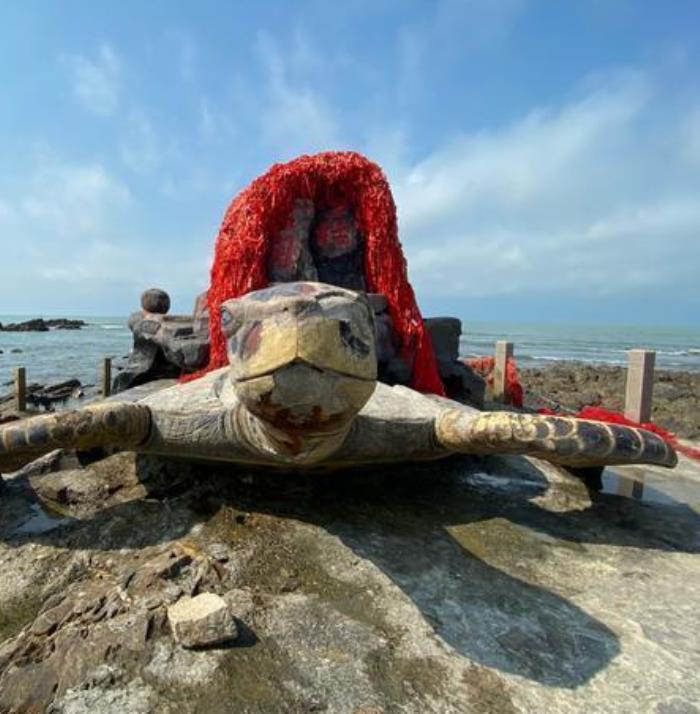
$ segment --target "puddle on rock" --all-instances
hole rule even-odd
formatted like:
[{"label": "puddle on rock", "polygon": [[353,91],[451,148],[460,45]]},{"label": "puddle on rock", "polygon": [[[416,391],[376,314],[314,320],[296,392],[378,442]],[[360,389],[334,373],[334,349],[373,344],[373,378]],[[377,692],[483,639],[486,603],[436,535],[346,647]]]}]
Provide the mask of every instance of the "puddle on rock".
[{"label": "puddle on rock", "polygon": [[667,505],[686,505],[700,514],[700,481],[680,475],[671,470],[664,472],[642,467],[609,467],[604,470],[602,478],[603,486],[601,493],[615,495],[650,503],[655,503]]},{"label": "puddle on rock", "polygon": [[13,536],[36,535],[48,532],[64,524],[69,523],[72,519],[58,512],[52,510],[38,502],[30,504],[28,516],[13,530]]}]

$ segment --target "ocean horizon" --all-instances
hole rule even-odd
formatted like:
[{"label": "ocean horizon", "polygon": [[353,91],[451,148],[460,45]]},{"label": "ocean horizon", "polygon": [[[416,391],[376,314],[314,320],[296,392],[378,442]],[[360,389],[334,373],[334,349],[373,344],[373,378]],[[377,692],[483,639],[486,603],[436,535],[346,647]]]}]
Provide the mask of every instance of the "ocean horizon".
[{"label": "ocean horizon", "polygon": [[[647,327],[643,326],[533,323],[463,320],[463,334],[460,341],[460,353],[462,357],[493,355],[495,341],[503,339],[514,342],[516,360],[521,367],[537,367],[561,361],[577,361],[594,364],[625,366],[629,348],[656,349],[656,366],[662,369],[700,371],[700,329],[680,326]],[[13,367],[24,366],[27,370],[27,381],[48,384],[76,377],[84,385],[96,384],[99,378],[100,362],[103,357],[121,358],[129,353],[133,341],[125,316],[60,315],[67,318],[84,320],[88,325],[80,330],[52,330],[48,332],[0,332],[0,392],[6,391],[11,381]],[[38,315],[0,315],[0,323],[4,324],[32,319]]]}]

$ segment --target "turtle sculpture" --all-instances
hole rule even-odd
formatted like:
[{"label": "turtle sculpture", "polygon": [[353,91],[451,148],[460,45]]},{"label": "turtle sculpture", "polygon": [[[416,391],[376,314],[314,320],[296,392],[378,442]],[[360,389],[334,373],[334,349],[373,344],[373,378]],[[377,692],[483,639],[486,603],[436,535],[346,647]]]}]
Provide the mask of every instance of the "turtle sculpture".
[{"label": "turtle sculpture", "polygon": [[55,447],[83,449],[111,446],[149,454],[208,461],[222,461],[285,469],[330,468],[440,458],[456,453],[479,454],[509,453],[531,455],[574,468],[613,464],[650,463],[671,467],[677,462],[673,449],[660,437],[646,430],[565,417],[504,412],[482,412],[440,396],[422,394],[406,386],[390,386],[378,382],[373,313],[365,293],[316,282],[280,283],[222,303],[221,320],[230,364],[198,378],[144,396],[135,388],[114,398],[70,412],[39,416],[0,428],[0,470],[12,470]]}]

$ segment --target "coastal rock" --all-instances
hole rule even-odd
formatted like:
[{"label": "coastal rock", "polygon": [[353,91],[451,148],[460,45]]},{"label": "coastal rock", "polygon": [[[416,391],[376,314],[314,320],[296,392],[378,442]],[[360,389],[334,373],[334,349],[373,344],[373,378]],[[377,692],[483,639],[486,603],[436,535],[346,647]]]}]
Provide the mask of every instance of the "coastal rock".
[{"label": "coastal rock", "polygon": [[165,291],[154,288],[145,291],[141,298],[142,310],[132,314],[127,323],[133,334],[133,347],[124,364],[114,365],[118,373],[112,382],[112,392],[116,393],[157,379],[178,377],[185,373],[191,373],[201,368],[207,363],[209,355],[208,313],[202,300],[198,299],[194,309],[202,311],[192,316],[167,315],[171,300]]},{"label": "coastal rock", "polygon": [[64,330],[78,330],[88,324],[82,320],[69,320],[65,318],[53,318],[47,321],[39,317],[32,320],[26,320],[23,322],[12,322],[7,325],[0,324],[0,332],[47,332],[51,329]]},{"label": "coastal rock", "polygon": [[35,331],[44,332],[49,331],[49,327],[43,319],[39,318],[17,323],[10,323],[3,326],[0,322],[0,331],[9,332],[24,332]]},{"label": "coastal rock", "polygon": [[60,318],[56,319],[51,319],[44,321],[49,328],[57,329],[72,330],[77,330],[88,325],[87,323],[79,319],[71,319]]},{"label": "coastal rock", "polygon": [[228,642],[237,639],[238,631],[233,615],[224,599],[214,593],[203,593],[193,597],[186,597],[179,600],[173,605],[169,606],[167,611],[169,623],[175,640],[185,647],[190,648],[211,646]]},{"label": "coastal rock", "polygon": [[[604,365],[597,365],[574,362],[562,362],[546,367],[531,368],[521,370],[521,381],[525,390],[525,405],[532,408],[545,407],[576,411],[585,406],[600,406],[615,411],[624,410],[626,368]],[[653,393],[652,420],[661,426],[676,432],[681,438],[700,439],[700,372],[687,372],[656,369]]]},{"label": "coastal rock", "polygon": [[[125,451],[93,463],[83,471],[108,487],[88,509],[80,499],[68,499],[45,511],[41,483],[57,472],[7,477],[0,511],[0,711],[175,711],[185,714],[204,711],[268,711],[505,712],[558,711],[637,712],[690,711],[700,698],[697,600],[700,595],[700,519],[696,507],[700,476],[684,461],[677,472],[645,471],[651,499],[646,501],[590,491],[568,472],[536,460],[515,457],[459,458],[440,463],[327,474],[277,474],[171,461],[144,461]],[[232,646],[187,649],[174,643],[166,611],[178,601],[204,592],[222,597],[239,633]],[[622,469],[606,474],[605,481],[636,472]]]},{"label": "coastal rock", "polygon": [[[79,399],[85,396],[84,387],[78,379],[70,379],[53,385],[44,385],[37,383],[30,383],[26,388],[26,394],[27,404],[34,408],[42,408],[48,411],[53,411],[57,404],[62,404],[71,399]],[[15,397],[13,392],[0,394],[0,417],[5,417],[7,408],[14,404]],[[11,382],[4,386],[12,386]]]},{"label": "coastal rock", "polygon": [[16,323],[11,323],[4,325],[0,324],[0,331],[9,332],[46,332],[52,329],[79,329],[87,324],[81,320],[76,320],[61,318],[56,318],[45,320],[42,318],[38,318]]},{"label": "coastal rock", "polygon": [[70,379],[56,384],[45,386],[32,384],[27,390],[27,403],[36,407],[42,407],[47,410],[52,410],[55,404],[65,402],[71,398],[81,398],[84,394],[83,388],[81,382],[77,379]]}]

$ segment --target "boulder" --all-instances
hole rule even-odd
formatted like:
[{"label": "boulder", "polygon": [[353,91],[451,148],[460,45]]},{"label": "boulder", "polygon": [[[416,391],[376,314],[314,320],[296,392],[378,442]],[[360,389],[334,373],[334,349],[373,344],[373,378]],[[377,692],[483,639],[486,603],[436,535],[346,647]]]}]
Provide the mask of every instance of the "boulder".
[{"label": "boulder", "polygon": [[167,609],[168,620],[175,640],[186,648],[205,647],[226,643],[236,639],[238,635],[238,631],[234,617],[225,600],[218,595],[211,593],[203,593],[194,597],[186,597],[179,600]]},{"label": "boulder", "polygon": [[166,315],[170,308],[170,297],[164,290],[156,288],[150,288],[143,292],[141,298],[141,304],[142,308],[145,312]]},{"label": "boulder", "polygon": [[[143,309],[130,315],[128,325],[133,334],[133,348],[125,364],[115,366],[118,373],[113,382],[112,389],[113,394],[157,379],[178,377],[184,373],[191,373],[205,366],[209,356],[209,333],[203,326],[208,324],[208,315],[201,314],[196,320],[198,330],[194,330],[195,318],[188,316],[168,315]],[[157,307],[156,300],[142,300],[142,304],[152,308]],[[147,290],[144,295],[152,294],[155,290]],[[159,309],[165,309],[164,301]],[[199,299],[197,305],[201,306]]]},{"label": "boulder", "polygon": [[426,318],[425,325],[427,330],[430,335],[438,365],[439,372],[449,398],[469,404],[478,408],[483,408],[486,384],[482,377],[476,374],[470,367],[459,360],[459,342],[462,331],[462,325],[459,319],[451,317]]}]

